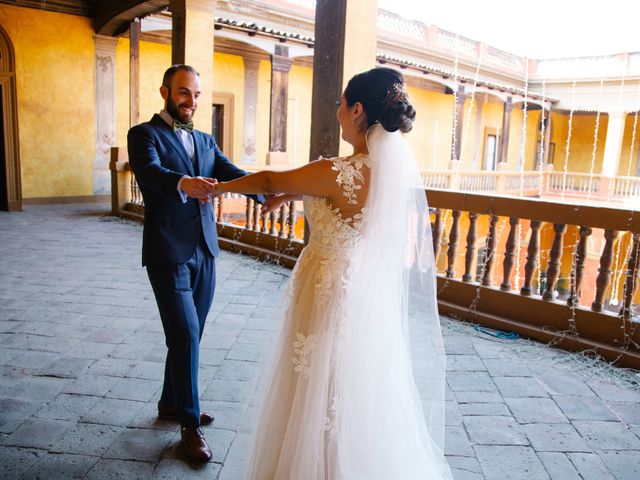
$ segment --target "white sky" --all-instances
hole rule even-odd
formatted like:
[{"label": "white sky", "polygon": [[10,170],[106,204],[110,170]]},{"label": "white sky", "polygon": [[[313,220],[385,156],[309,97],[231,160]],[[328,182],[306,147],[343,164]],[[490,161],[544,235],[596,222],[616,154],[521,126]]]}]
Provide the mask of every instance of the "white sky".
[{"label": "white sky", "polygon": [[511,53],[535,59],[606,55],[640,51],[640,0],[410,0],[378,0],[379,7],[399,14],[404,17],[421,21],[488,44]]}]

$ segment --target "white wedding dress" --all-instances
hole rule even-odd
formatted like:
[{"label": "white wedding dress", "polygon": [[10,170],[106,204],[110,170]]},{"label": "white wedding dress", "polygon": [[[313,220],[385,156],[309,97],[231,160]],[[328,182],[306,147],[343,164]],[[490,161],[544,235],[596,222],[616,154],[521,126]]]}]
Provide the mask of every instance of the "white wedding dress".
[{"label": "white wedding dress", "polygon": [[[288,287],[282,329],[273,359],[267,364],[262,392],[258,397],[257,422],[253,429],[245,479],[250,480],[428,480],[451,479],[451,473],[442,453],[444,356],[434,297],[429,299],[428,311],[417,309],[418,316],[431,316],[423,321],[406,321],[411,315],[407,289],[412,265],[420,263],[415,251],[417,224],[406,225],[400,236],[388,229],[399,228],[393,218],[379,219],[391,225],[372,220],[371,208],[381,208],[378,203],[385,200],[385,186],[376,183],[376,176],[394,176],[390,170],[376,168],[376,145],[370,145],[371,157],[358,156],[332,160],[337,182],[343,187],[344,199],[339,205],[330,205],[325,198],[304,196],[305,215],[310,229],[310,238],[293,271]],[[399,248],[396,236],[414,252],[397,251],[387,258],[383,252]],[[413,362],[408,330],[418,333],[412,336],[414,358],[418,355],[427,363]],[[369,137],[392,135],[380,128]],[[422,233],[425,237],[429,232],[422,221]],[[406,212],[395,212],[396,217],[405,218]],[[432,278],[427,280],[428,289],[434,284]],[[434,274],[422,268],[423,275]],[[373,194],[384,197],[373,200]],[[369,176],[369,189],[364,183]]]}]

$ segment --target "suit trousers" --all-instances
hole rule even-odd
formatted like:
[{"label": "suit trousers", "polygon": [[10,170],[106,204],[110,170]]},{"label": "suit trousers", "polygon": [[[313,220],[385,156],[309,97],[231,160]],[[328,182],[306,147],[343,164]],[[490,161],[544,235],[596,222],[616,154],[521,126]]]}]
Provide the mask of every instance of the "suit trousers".
[{"label": "suit trousers", "polygon": [[175,407],[178,419],[182,426],[199,426],[200,416],[198,385],[199,345],[208,312],[212,303],[215,286],[215,257],[211,255],[202,235],[192,257],[184,263],[161,266],[147,266],[147,271],[159,310],[168,349],[165,365],[164,383],[160,401],[164,404]]}]

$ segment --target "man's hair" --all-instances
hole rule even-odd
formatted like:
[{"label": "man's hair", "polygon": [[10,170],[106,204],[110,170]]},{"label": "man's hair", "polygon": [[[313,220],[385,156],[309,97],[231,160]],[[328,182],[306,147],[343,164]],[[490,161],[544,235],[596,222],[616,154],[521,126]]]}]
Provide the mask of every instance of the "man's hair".
[{"label": "man's hair", "polygon": [[187,71],[191,72],[197,76],[199,76],[199,72],[196,71],[192,66],[183,64],[178,64],[170,66],[165,72],[162,81],[162,85],[170,89],[171,87],[173,77],[177,71]]}]

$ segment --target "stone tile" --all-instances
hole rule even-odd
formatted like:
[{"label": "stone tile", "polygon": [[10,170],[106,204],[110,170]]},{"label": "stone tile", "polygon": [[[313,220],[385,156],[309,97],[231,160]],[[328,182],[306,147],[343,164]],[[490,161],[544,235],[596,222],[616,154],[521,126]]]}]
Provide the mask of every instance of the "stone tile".
[{"label": "stone tile", "polygon": [[445,335],[443,339],[444,344],[447,355],[475,355],[476,351],[468,336],[460,335]]},{"label": "stone tile", "polygon": [[447,455],[447,460],[452,471],[455,480],[484,480],[480,466],[474,454],[474,457],[463,457]]},{"label": "stone tile", "polygon": [[591,449],[570,424],[529,424],[522,427],[533,447],[538,452],[591,452]]},{"label": "stone tile", "polygon": [[91,360],[79,358],[60,358],[50,365],[42,369],[40,369],[39,374],[49,376],[61,378],[77,378],[82,372],[86,370],[91,363]]},{"label": "stone tile", "polygon": [[490,375],[493,377],[531,377],[531,372],[528,366],[522,363],[516,361],[516,362],[507,361],[501,358],[484,358],[482,361]]},{"label": "stone tile", "polygon": [[76,421],[88,412],[94,404],[98,401],[98,397],[70,394],[60,394],[55,399],[38,410],[35,414],[36,417],[41,418]]},{"label": "stone tile", "polygon": [[596,394],[601,398],[608,401],[621,402],[640,402],[640,392],[625,389],[616,385],[595,380],[589,380],[587,383]]},{"label": "stone tile", "polygon": [[640,451],[609,451],[605,452],[600,452],[599,455],[604,464],[617,480],[636,480],[640,478]]},{"label": "stone tile", "polygon": [[107,357],[98,360],[89,367],[88,373],[95,375],[123,377],[136,363],[129,359],[119,359]]},{"label": "stone tile", "polygon": [[0,478],[10,480],[19,478],[21,474],[27,470],[46,454],[43,450],[35,450],[23,448],[10,447],[0,446]]},{"label": "stone tile", "polygon": [[486,372],[454,372],[456,371],[447,373],[447,381],[450,388],[455,395],[458,392],[478,392],[497,393],[496,387],[491,378]]},{"label": "stone tile", "polygon": [[500,403],[504,401],[503,397],[497,391],[493,392],[473,392],[459,391],[453,393],[455,399],[459,404],[470,403]]},{"label": "stone tile", "polygon": [[132,368],[127,372],[125,376],[130,378],[163,381],[164,377],[164,362],[160,363],[140,360],[134,364]]},{"label": "stone tile", "polygon": [[12,433],[39,408],[39,403],[31,402],[25,400],[9,398],[0,398],[0,432],[5,433]]},{"label": "stone tile", "polygon": [[55,353],[39,351],[22,351],[11,358],[11,359],[6,365],[34,369],[40,369],[52,364],[55,360],[59,358],[59,354]]},{"label": "stone tile", "polygon": [[25,480],[29,479],[38,480],[84,478],[86,474],[99,460],[99,458],[91,456],[49,453],[38,460],[32,467],[22,474],[21,479]]},{"label": "stone tile", "polygon": [[574,421],[573,424],[580,434],[588,443],[592,447],[597,450],[640,450],[640,440],[620,422],[588,421]]},{"label": "stone tile", "polygon": [[81,417],[81,422],[120,426],[126,426],[131,422],[141,409],[144,404],[136,401],[107,398],[101,398],[93,406],[90,411]]},{"label": "stone tile", "polygon": [[557,373],[543,373],[545,374],[536,375],[537,380],[548,393],[555,396],[559,395],[580,396],[593,396],[594,392],[581,377],[576,375]]},{"label": "stone tile", "polygon": [[102,458],[156,462],[159,461],[165,449],[173,437],[175,433],[166,431],[145,429],[126,428],[116,437]]},{"label": "stone tile", "polygon": [[[118,344],[114,348],[109,355],[114,358],[139,360],[149,354],[156,346],[149,344]],[[164,347],[163,362],[166,355],[166,347]]]},{"label": "stone tile", "polygon": [[128,480],[147,480],[152,478],[155,464],[152,462],[130,461],[107,459],[100,459],[87,474],[87,480],[113,480],[117,479]]},{"label": "stone tile", "polygon": [[528,446],[529,442],[521,428],[513,418],[500,416],[464,416],[463,421],[472,444],[477,445],[519,445]]},{"label": "stone tile", "polygon": [[263,349],[261,345],[254,344],[240,343],[235,343],[229,351],[225,358],[232,360],[236,360],[252,362],[256,362],[260,360],[262,356]]},{"label": "stone tile", "polygon": [[79,423],[65,434],[49,451],[56,452],[95,456],[99,457],[103,455],[124,429],[122,427],[118,427],[107,425]]},{"label": "stone tile", "polygon": [[210,412],[216,416],[215,427],[218,428],[227,430],[238,431],[239,427],[246,421],[245,415],[246,405],[234,402],[213,401],[203,400],[200,405],[202,410]]},{"label": "stone tile", "polygon": [[48,402],[58,395],[69,383],[69,379],[64,379],[44,377],[28,377],[11,389],[7,395],[11,398],[20,399],[30,401],[36,399],[41,402]]},{"label": "stone tile", "polygon": [[67,393],[81,395],[86,395],[103,396],[118,382],[118,377],[107,376],[91,374],[83,374],[77,379],[66,384],[66,385],[63,389],[63,393]]},{"label": "stone tile", "polygon": [[546,397],[548,396],[546,392],[534,378],[528,377],[494,377],[493,379],[503,397]]},{"label": "stone tile", "polygon": [[465,416],[511,416],[511,413],[505,403],[460,403],[458,406],[460,413]]},{"label": "stone tile", "polygon": [[238,343],[246,343],[264,345],[269,345],[273,338],[273,333],[268,331],[262,330],[243,329],[237,338]]},{"label": "stone tile", "polygon": [[465,457],[474,457],[474,452],[464,427],[460,426],[445,426],[445,455],[449,455]]},{"label": "stone tile", "polygon": [[220,380],[214,379],[208,386],[201,396],[204,400],[217,400],[227,402],[237,402],[246,403],[248,402],[252,387],[252,383],[239,380]]},{"label": "stone tile", "polygon": [[148,403],[143,403],[142,406],[128,425],[131,428],[140,428],[170,431],[174,432],[177,431],[179,425],[177,421],[166,420],[162,420],[157,417],[157,402],[153,401]]},{"label": "stone tile", "polygon": [[617,416],[611,411],[599,397],[595,396],[574,396],[565,395],[561,396],[555,396],[553,399],[569,420],[590,420],[613,421],[619,420]]},{"label": "stone tile", "polygon": [[445,425],[450,426],[462,426],[462,416],[455,401],[445,401]]},{"label": "stone tile", "polygon": [[591,453],[568,453],[567,455],[580,475],[583,480],[614,480],[614,478],[611,474],[598,455]]},{"label": "stone tile", "polygon": [[483,472],[485,480],[549,480],[549,476],[540,460],[531,447],[519,446],[489,446],[479,445],[474,447],[479,462]]},{"label": "stone tile", "polygon": [[448,355],[446,361],[447,359],[447,370],[450,371],[486,371],[485,366],[477,355]]},{"label": "stone tile", "polygon": [[153,480],[169,480],[184,479],[195,480],[199,479],[214,480],[218,478],[222,465],[218,463],[211,462],[203,464],[199,464],[187,461],[181,458],[163,458],[156,466],[153,475]]},{"label": "stone tile", "polygon": [[227,349],[200,348],[199,353],[199,361],[200,365],[219,366],[223,363],[224,360],[227,355],[228,351]]},{"label": "stone tile", "polygon": [[26,421],[14,432],[6,437],[3,442],[3,445],[10,446],[15,446],[31,448],[48,449],[54,447],[62,436],[75,425],[75,423],[61,420],[37,419]]},{"label": "stone tile", "polygon": [[632,402],[608,402],[608,404],[613,411],[618,415],[629,425],[636,426],[640,426],[640,403]]},{"label": "stone tile", "polygon": [[250,362],[233,360],[224,360],[220,366],[215,378],[227,380],[233,380],[250,381],[255,376],[256,370],[256,365],[254,362]]},{"label": "stone tile", "polygon": [[538,456],[547,471],[551,480],[581,480],[582,478],[578,473],[574,466],[564,453],[552,452],[538,452]]},{"label": "stone tile", "polygon": [[505,398],[506,403],[518,422],[522,424],[527,423],[568,423],[568,420],[552,400],[547,398],[534,397],[532,398]]},{"label": "stone tile", "polygon": [[152,399],[156,393],[162,386],[162,382],[155,380],[148,380],[136,378],[122,378],[104,395],[109,398],[114,398],[126,400],[133,400],[142,402],[146,402]]}]

